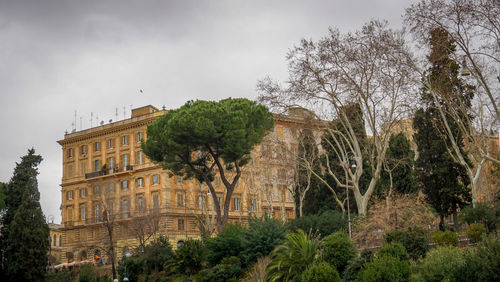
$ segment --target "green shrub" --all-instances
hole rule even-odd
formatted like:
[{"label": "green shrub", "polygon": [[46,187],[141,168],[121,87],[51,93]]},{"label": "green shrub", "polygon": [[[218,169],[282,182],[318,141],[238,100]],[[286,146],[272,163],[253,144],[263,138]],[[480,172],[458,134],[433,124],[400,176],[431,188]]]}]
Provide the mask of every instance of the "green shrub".
[{"label": "green shrub", "polygon": [[389,232],[384,235],[384,239],[386,243],[396,242],[403,243],[403,242],[405,238],[406,234],[404,231],[398,230],[394,230]]},{"label": "green shrub", "polygon": [[301,281],[308,282],[340,282],[341,280],[338,272],[329,264],[325,262],[318,262],[320,263],[315,263],[311,265],[302,273],[301,277]]},{"label": "green shrub", "polygon": [[314,233],[319,233],[322,238],[340,230],[344,230],[347,229],[347,217],[339,211],[329,210],[324,212],[320,215],[314,215],[302,216],[293,220],[288,223],[287,227],[290,231],[295,232],[300,229],[304,230],[307,232],[311,231]]},{"label": "green shrub", "polygon": [[238,277],[243,273],[239,257],[232,257],[224,258],[221,263],[209,269],[205,269],[199,272],[195,279],[197,281],[203,282],[216,281],[233,281],[231,280],[237,281]]},{"label": "green shrub", "polygon": [[488,232],[492,232],[496,230],[496,227],[499,222],[500,218],[500,205],[497,201],[496,205],[494,205],[483,203],[477,203],[475,207],[470,205],[461,210],[460,217],[460,221],[470,224],[477,223],[481,223],[485,225],[488,230]]},{"label": "green shrub", "polygon": [[439,247],[430,251],[417,267],[418,277],[423,281],[465,281],[461,275],[466,265],[466,261],[462,253],[458,248],[446,246],[444,247]]},{"label": "green shrub", "polygon": [[311,233],[307,234],[298,229],[298,233],[289,233],[285,236],[285,240],[283,244],[276,247],[270,255],[271,262],[266,266],[266,280],[277,281],[289,281],[298,278],[301,274],[310,264],[314,263],[317,257],[319,249],[319,243],[317,239],[311,236]]},{"label": "green shrub", "polygon": [[198,273],[205,265],[205,248],[201,241],[197,240],[188,240],[176,251],[175,258],[175,269],[177,273],[191,275]]},{"label": "green shrub", "polygon": [[46,281],[55,282],[59,282],[76,281],[77,277],[78,277],[79,271],[77,270],[70,270],[72,271],[66,270],[60,270],[62,271],[47,274],[45,278]]},{"label": "green shrub", "polygon": [[248,228],[244,230],[242,238],[242,247],[243,249],[240,255],[241,260],[245,266],[249,266],[255,263],[259,257],[268,256],[271,251],[278,245],[282,244],[286,234],[287,230],[281,222],[276,219],[267,217],[255,218],[250,220]]},{"label": "green shrub", "polygon": [[500,238],[491,237],[487,237],[476,246],[466,257],[467,271],[474,275],[473,277],[470,277],[469,281],[500,281]]},{"label": "green shrub", "polygon": [[382,255],[384,256],[377,257],[372,261],[366,263],[363,269],[359,272],[358,276],[357,281],[362,281],[366,282],[373,281],[408,281],[410,274],[410,266],[408,260],[399,260],[398,258],[386,255]]},{"label": "green shrub", "polygon": [[356,281],[358,274],[362,268],[365,264],[366,263],[373,260],[374,254],[372,250],[368,249],[365,249],[361,251],[360,257],[355,258],[349,262],[346,268],[343,273],[343,280],[346,281]]},{"label": "green shrub", "polygon": [[449,231],[448,230],[443,232],[441,231],[437,231],[435,232],[431,235],[432,241],[440,246],[458,246],[458,236],[455,232]]},{"label": "green shrub", "polygon": [[131,281],[137,281],[139,276],[143,273],[143,259],[137,256],[131,256],[124,261],[120,261],[118,265],[118,276],[120,277],[120,281],[122,281],[124,277],[128,277],[130,282]]},{"label": "green shrub", "polygon": [[227,224],[224,228],[216,237],[210,238],[205,241],[205,245],[207,250],[207,260],[212,267],[219,264],[224,257],[235,256],[239,256],[243,250],[242,243],[242,239],[245,229],[241,225],[237,224]]},{"label": "green shrub", "polygon": [[174,253],[167,237],[165,236],[160,236],[144,248],[144,253],[141,255],[144,259],[145,270],[146,274],[148,274],[154,271],[156,272],[160,272],[164,270],[164,265],[169,264],[174,257]]},{"label": "green shrub", "polygon": [[333,234],[328,236],[323,239],[321,244],[323,249],[323,253],[322,258],[336,268],[339,273],[343,272],[349,261],[356,257],[358,252],[356,248],[348,236],[348,235],[342,232],[337,232]]},{"label": "green shrub", "polygon": [[427,230],[418,226],[409,227],[405,234],[403,241],[401,242],[406,249],[410,258],[414,260],[425,256],[425,255],[429,249],[430,238],[429,233]]},{"label": "green shrub", "polygon": [[470,243],[477,243],[481,241],[483,235],[486,234],[487,231],[485,227],[481,224],[472,224],[467,228],[466,233]]},{"label": "green shrub", "polygon": [[405,248],[401,243],[397,243],[393,242],[393,243],[383,245],[376,253],[376,257],[389,256],[394,257],[400,260],[409,260],[409,256]]}]

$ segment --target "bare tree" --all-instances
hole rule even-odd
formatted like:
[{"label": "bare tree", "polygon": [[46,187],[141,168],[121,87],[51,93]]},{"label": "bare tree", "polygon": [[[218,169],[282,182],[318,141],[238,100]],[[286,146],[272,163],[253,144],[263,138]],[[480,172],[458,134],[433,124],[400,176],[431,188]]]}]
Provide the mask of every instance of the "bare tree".
[{"label": "bare tree", "polygon": [[142,252],[146,244],[150,239],[155,237],[158,232],[160,228],[160,219],[161,215],[158,210],[153,209],[146,212],[141,212],[136,214],[128,223],[128,227],[131,231],[139,243],[139,247]]},{"label": "bare tree", "polygon": [[[293,106],[308,108],[323,120],[336,120],[339,124],[336,129],[325,125],[326,134],[330,136],[330,142],[324,143],[323,152],[333,152],[336,159],[344,163],[348,162],[348,155],[353,154],[357,169],[348,172],[348,183],[341,181],[341,176],[333,170],[327,153],[322,155],[326,157],[325,172],[332,177],[338,187],[347,187],[353,191],[359,214],[366,215],[368,204],[380,175],[389,141],[391,129],[395,121],[400,119],[411,102],[408,94],[412,91],[413,73],[408,63],[412,58],[405,42],[403,31],[389,29],[386,22],[372,21],[363,26],[361,30],[354,33],[342,34],[337,30],[331,28],[328,36],[316,42],[304,40],[289,52],[287,58],[289,62],[289,79],[286,87],[282,87],[268,79],[259,82],[260,100],[274,108],[288,109]],[[363,150],[352,122],[348,117],[345,106],[353,103],[357,104],[361,109],[367,132],[372,135],[366,153]],[[359,185],[364,163],[368,163],[372,169],[373,175],[366,191],[362,193]]]},{"label": "bare tree", "polygon": [[[443,134],[449,141],[448,151],[455,161],[464,166],[471,184],[474,205],[478,198],[479,179],[486,162],[491,162],[500,166],[500,160],[492,156],[490,145],[490,136],[500,120],[499,107],[500,76],[498,76],[500,57],[500,7],[499,1],[489,0],[439,0],[431,1],[425,0],[413,5],[406,12],[406,20],[415,36],[421,44],[427,45],[430,31],[437,28],[445,30],[454,43],[451,48],[457,47],[457,51],[449,50],[453,60],[462,63],[462,75],[473,75],[466,83],[476,84],[475,95],[471,105],[466,104],[449,93],[440,92],[440,87],[427,80],[422,81],[425,88],[429,90],[439,112],[444,129]],[[423,78],[425,65],[416,63],[413,67]],[[456,125],[458,130],[452,130],[450,119]],[[471,164],[468,159],[474,161]]]}]

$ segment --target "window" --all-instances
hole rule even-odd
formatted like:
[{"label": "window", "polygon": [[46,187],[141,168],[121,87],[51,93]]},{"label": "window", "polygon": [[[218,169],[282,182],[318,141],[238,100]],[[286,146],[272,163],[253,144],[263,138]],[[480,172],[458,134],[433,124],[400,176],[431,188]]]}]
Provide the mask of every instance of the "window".
[{"label": "window", "polygon": [[54,233],[52,241],[52,245],[56,246],[57,240],[56,241],[56,236]]},{"label": "window", "polygon": [[122,202],[122,212],[126,218],[127,215],[128,217],[129,209],[129,203],[128,199],[123,199]]},{"label": "window", "polygon": [[83,188],[80,190],[80,194],[81,198],[85,198],[86,196],[86,190],[87,189]]},{"label": "window", "polygon": [[183,176],[177,176],[177,184],[182,184],[183,182]]},{"label": "window", "polygon": [[109,168],[112,169],[113,169],[114,165],[115,165],[114,162],[114,157],[109,157],[108,160]]},{"label": "window", "polygon": [[142,212],[143,210],[144,212],[144,198],[145,197],[141,196],[139,198],[138,196],[137,203],[137,209]]},{"label": "window", "polygon": [[69,200],[73,200],[73,195],[72,190],[69,190],[67,193],[67,199]]},{"label": "window", "polygon": [[59,239],[58,246],[61,246],[62,244],[62,236],[59,236]]},{"label": "window", "polygon": [[184,229],[184,219],[178,219],[178,229],[179,231],[183,231]]},{"label": "window", "polygon": [[99,222],[100,220],[100,216],[99,211],[100,209],[99,204],[95,203],[97,204],[94,204],[94,216],[95,222]]},{"label": "window", "polygon": [[123,161],[123,167],[124,169],[127,165],[128,167],[129,162],[128,161],[128,154],[124,154],[122,155]]},{"label": "window", "polygon": [[67,220],[72,221],[73,219],[73,206],[69,206],[68,208],[67,206]]},{"label": "window", "polygon": [[68,151],[68,158],[72,158],[73,156],[73,148],[69,148]]},{"label": "window", "polygon": [[100,142],[95,142],[94,145],[94,150],[95,152],[99,152],[100,150]]},{"label": "window", "polygon": [[262,156],[267,158],[267,156],[268,158],[270,154],[270,150],[269,145],[265,145],[267,144],[263,145],[263,149]]},{"label": "window", "polygon": [[113,193],[114,191],[114,184],[113,183],[109,183],[108,188],[109,193]]},{"label": "window", "polygon": [[142,151],[138,151],[137,154],[137,165],[142,165],[143,163],[143,155]]},{"label": "window", "polygon": [[178,192],[177,195],[177,207],[184,207],[185,201],[184,193],[180,192]]},{"label": "window", "polygon": [[86,213],[85,215],[86,210],[85,206],[81,206],[80,209],[81,220],[84,221],[86,218]]},{"label": "window", "polygon": [[86,161],[82,161],[80,164],[80,167],[81,173],[79,174],[84,175],[86,172]]},{"label": "window", "polygon": [[96,185],[95,187],[94,185],[94,195],[98,195],[100,192],[100,187]]},{"label": "window", "polygon": [[72,178],[73,176],[73,165],[68,165],[67,168],[67,176],[68,178]]},{"label": "window", "polygon": [[234,198],[234,211],[239,211],[240,209],[240,199],[238,198]]},{"label": "window", "polygon": [[107,203],[107,209],[109,213],[109,214],[113,214],[114,209],[114,205],[113,200],[108,200]]},{"label": "window", "polygon": [[277,134],[278,138],[283,138],[284,136],[284,128],[282,127],[278,127],[276,128],[277,130]]},{"label": "window", "polygon": [[252,198],[250,201],[250,210],[251,212],[255,212],[256,210],[256,199]]},{"label": "window", "polygon": [[137,142],[141,142],[143,138],[142,133],[143,132],[137,132],[137,137],[136,135]]},{"label": "window", "polygon": [[108,149],[112,149],[113,147],[113,139],[109,139],[108,142]]},{"label": "window", "polygon": [[87,150],[87,149],[86,145],[82,145],[81,148],[81,155],[85,155]]},{"label": "window", "polygon": [[129,136],[125,135],[123,136],[122,137],[122,145],[127,145],[128,143],[128,137]]},{"label": "window", "polygon": [[143,187],[143,178],[141,177],[142,178],[138,178],[137,181],[137,187]]},{"label": "window", "polygon": [[199,195],[198,198],[198,205],[200,210],[203,210],[204,208],[204,197],[201,195]]},{"label": "window", "polygon": [[222,202],[222,197],[217,197],[217,200],[219,204],[220,206]]},{"label": "window", "polygon": [[94,171],[96,171],[96,172],[101,170],[100,164],[100,160],[99,159],[95,159],[97,160],[94,160]]},{"label": "window", "polygon": [[123,180],[122,183],[122,189],[128,189],[128,180]]},{"label": "window", "polygon": [[286,170],[284,169],[280,169],[279,172],[279,179],[282,181],[286,180]]},{"label": "window", "polygon": [[153,198],[153,209],[156,211],[160,210],[159,209],[160,204],[159,203],[159,195],[158,193],[154,193],[152,194]]},{"label": "window", "polygon": [[159,176],[158,174],[154,174],[152,177],[153,181],[153,185],[155,185],[159,183]]}]

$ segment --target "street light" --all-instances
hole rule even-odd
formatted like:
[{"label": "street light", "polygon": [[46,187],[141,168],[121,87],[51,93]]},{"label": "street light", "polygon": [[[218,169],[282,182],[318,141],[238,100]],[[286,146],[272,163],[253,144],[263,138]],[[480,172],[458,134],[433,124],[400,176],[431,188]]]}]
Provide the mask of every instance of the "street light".
[{"label": "street light", "polygon": [[125,262],[126,257],[127,258],[130,258],[132,255],[129,250],[128,247],[126,247],[123,253],[122,258],[124,268],[124,272],[125,276],[123,279],[124,282],[128,282],[129,281],[127,269]]},{"label": "street light", "polygon": [[[348,229],[349,237],[352,238],[352,231],[351,227],[350,210],[349,193],[348,186],[349,188],[348,181],[348,174],[347,172],[348,168],[348,164],[351,159],[350,159],[349,155],[352,154],[353,156],[353,153],[351,152],[347,152],[346,154],[344,166],[345,170],[346,186],[347,207],[348,213]],[[352,168],[356,168],[356,164],[354,161],[351,166]]]}]

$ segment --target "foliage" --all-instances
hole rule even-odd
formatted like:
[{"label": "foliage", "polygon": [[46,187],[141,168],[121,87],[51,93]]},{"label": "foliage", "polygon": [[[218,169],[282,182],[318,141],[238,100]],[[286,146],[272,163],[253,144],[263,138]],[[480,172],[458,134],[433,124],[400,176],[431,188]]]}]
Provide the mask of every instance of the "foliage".
[{"label": "foliage", "polygon": [[410,226],[406,232],[405,231],[405,236],[402,242],[401,242],[406,249],[411,259],[416,260],[420,258],[425,256],[425,255],[429,249],[430,238],[429,233],[426,229],[418,226]]},{"label": "foliage", "polygon": [[330,264],[335,267],[338,272],[341,273],[343,272],[349,261],[356,257],[358,253],[357,249],[348,236],[348,235],[342,232],[337,232],[324,238],[321,243],[322,250],[322,259]]},{"label": "foliage", "polygon": [[124,281],[122,280],[126,277],[130,278],[129,279],[129,281],[138,281],[138,277],[142,274],[144,270],[143,267],[144,266],[142,258],[137,256],[132,256],[128,258],[127,257],[124,261],[120,261],[118,265],[118,276],[120,277],[120,281]]},{"label": "foliage", "polygon": [[342,274],[343,276],[343,280],[346,281],[356,281],[358,274],[364,265],[368,262],[372,261],[374,257],[374,254],[372,250],[368,249],[364,249],[361,253],[359,257],[355,258],[349,262],[346,268]]},{"label": "foliage", "polygon": [[409,257],[407,252],[405,248],[401,243],[393,242],[394,243],[384,244],[377,252],[375,257],[388,256],[394,257],[400,260],[409,260]]},{"label": "foliage", "polygon": [[432,241],[440,246],[458,246],[458,235],[454,232],[448,230],[446,231],[438,231],[431,234]]},{"label": "foliage", "polygon": [[482,224],[472,224],[467,228],[466,233],[470,243],[477,243],[481,241],[482,237],[486,234],[487,230]]},{"label": "foliage", "polygon": [[210,238],[205,241],[205,245],[207,250],[207,259],[208,263],[212,266],[219,264],[224,257],[239,256],[243,250],[242,241],[242,237],[244,236],[245,228],[238,224],[227,224],[222,231],[218,233],[216,237]]},{"label": "foliage", "polygon": [[227,257],[222,260],[221,263],[209,269],[205,269],[199,272],[196,278],[196,281],[208,281],[206,282],[213,281],[237,281],[237,279],[243,272],[239,258],[234,256],[230,257]]},{"label": "foliage", "polygon": [[468,281],[500,281],[500,238],[491,236],[489,236],[477,245],[475,249],[466,255],[466,265],[468,274],[472,277],[468,277]]},{"label": "foliage", "polygon": [[[460,105],[470,106],[470,102],[474,94],[470,86],[466,85],[458,76],[459,65],[449,57],[453,55],[455,48],[455,44],[446,31],[437,27],[430,32],[430,40],[431,52],[428,57],[432,66],[423,80],[430,83],[422,89],[421,98],[424,107],[417,111],[414,118],[413,126],[416,131],[414,138],[418,148],[419,156],[416,163],[418,178],[428,201],[440,215],[440,230],[444,230],[444,217],[456,212],[460,208],[464,207],[471,199],[470,191],[467,187],[470,183],[465,166],[453,159],[449,152],[450,142],[445,136],[447,131],[439,109]],[[460,142],[457,146],[463,151],[463,140],[457,122],[448,115],[446,115],[446,124]],[[435,97],[434,93],[439,93],[452,97],[453,104],[451,105]]]},{"label": "foliage", "polygon": [[327,236],[337,231],[347,229],[347,219],[345,215],[338,211],[333,210],[329,210],[324,212],[319,215],[309,215],[300,217],[293,220],[288,223],[288,229],[294,232],[300,229],[319,233],[320,236],[323,237]]},{"label": "foliage", "polygon": [[7,186],[5,202],[6,208],[6,214],[1,218],[0,244],[2,257],[0,258],[1,266],[1,272],[5,281],[20,280],[41,280],[46,274],[47,255],[49,248],[49,229],[39,203],[40,195],[38,190],[37,177],[38,172],[37,167],[43,159],[40,155],[35,155],[35,149],[30,149],[27,154],[21,158],[21,162],[17,164],[14,170],[14,174]]},{"label": "foliage", "polygon": [[462,253],[459,249],[451,247],[439,247],[430,251],[425,258],[417,267],[418,276],[414,280],[431,281],[464,281],[462,277],[456,274],[460,274],[462,269],[466,266],[466,262]]},{"label": "foliage", "polygon": [[78,277],[79,272],[77,270],[74,270],[70,271],[62,271],[51,273],[46,274],[45,279],[45,281],[52,282],[59,282],[76,281]]},{"label": "foliage", "polygon": [[312,264],[302,273],[301,277],[301,281],[320,282],[338,282],[342,281],[340,278],[339,274],[336,269],[326,262],[319,262]]},{"label": "foliage", "polygon": [[[87,264],[82,266],[79,270],[79,274],[78,281],[81,282],[106,282],[111,280],[108,276],[104,275],[105,276],[100,276],[95,270],[94,266],[90,264]],[[133,281],[138,281],[136,280],[130,280]]]},{"label": "foliage", "polygon": [[270,252],[278,245],[282,244],[286,234],[287,230],[281,222],[274,218],[263,216],[265,217],[250,219],[248,227],[245,229],[241,238],[242,251],[240,257],[245,266],[249,266],[256,262],[258,258],[269,255]]},{"label": "foliage", "polygon": [[166,236],[160,236],[153,241],[144,248],[144,252],[141,256],[144,258],[145,272],[149,274],[153,271],[159,272],[164,270],[164,265],[172,260],[174,253],[170,244]]},{"label": "foliage", "polygon": [[266,269],[266,281],[286,281],[298,278],[305,269],[317,259],[320,244],[317,238],[313,238],[310,233],[306,234],[301,229],[296,233],[287,233],[284,244],[277,246],[270,256],[271,260]]},{"label": "foliage", "polygon": [[270,261],[269,257],[262,257],[257,260],[257,261],[246,273],[244,281],[253,281],[257,282],[264,281],[266,276],[266,268]]},{"label": "foliage", "polygon": [[197,273],[206,265],[205,256],[206,251],[204,246],[201,241],[197,240],[186,240],[180,248],[176,250],[175,257],[175,262],[174,267],[177,273],[180,273],[189,275],[193,275]]},{"label": "foliage", "polygon": [[477,223],[481,223],[485,225],[488,230],[488,232],[492,232],[496,230],[496,227],[500,220],[500,204],[496,203],[495,205],[484,203],[476,203],[475,207],[472,205],[470,205],[461,210],[460,217],[461,221],[470,224]]},{"label": "foliage", "polygon": [[[228,98],[218,102],[210,101],[190,101],[178,109],[169,111],[164,115],[156,119],[147,129],[148,140],[142,142],[142,148],[145,153],[152,161],[161,165],[176,175],[183,175],[186,179],[195,178],[200,182],[205,182],[212,194],[216,212],[218,232],[222,230],[227,221],[231,196],[241,175],[241,167],[249,162],[252,148],[259,143],[269,130],[273,128],[273,117],[266,107],[250,100],[241,98],[237,99]],[[222,213],[220,205],[216,198],[216,193],[212,183],[217,173],[226,189]],[[227,177],[232,171],[233,176],[230,181]]]},{"label": "foliage", "polygon": [[2,212],[4,210],[5,206],[5,192],[7,188],[7,184],[2,182],[0,182],[0,212]]},{"label": "foliage", "polygon": [[397,242],[401,243],[403,242],[406,235],[407,234],[403,231],[399,230],[394,230],[389,232],[384,235],[384,241],[387,243]]},{"label": "foliage", "polygon": [[358,275],[357,281],[408,281],[410,276],[410,266],[408,260],[399,260],[398,258],[386,255],[376,257],[372,262],[367,262],[363,268]]}]

